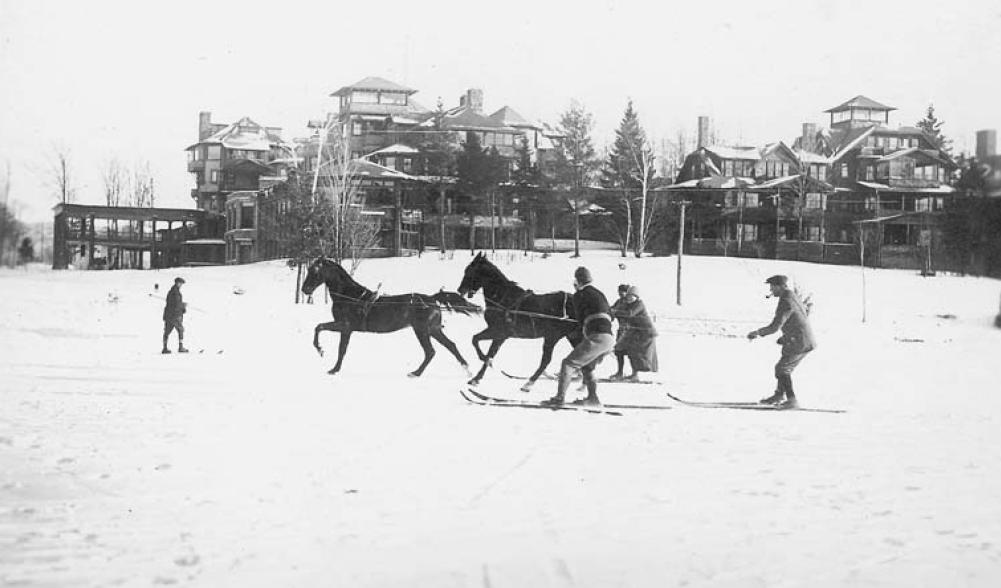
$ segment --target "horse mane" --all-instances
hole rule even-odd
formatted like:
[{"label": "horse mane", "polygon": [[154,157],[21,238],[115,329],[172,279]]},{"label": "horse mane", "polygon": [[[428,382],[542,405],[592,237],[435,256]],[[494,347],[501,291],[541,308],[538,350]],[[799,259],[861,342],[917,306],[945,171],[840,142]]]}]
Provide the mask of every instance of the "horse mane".
[{"label": "horse mane", "polygon": [[467,300],[467,299],[456,292],[442,290],[430,296],[430,299],[434,301],[440,309],[459,313],[465,315],[477,314],[482,313],[482,308],[478,305]]},{"label": "horse mane", "polygon": [[339,274],[339,279],[343,284],[342,291],[351,288],[361,291],[361,294],[355,297],[367,296],[375,293],[359,283],[335,260],[324,257],[323,260],[325,266],[330,267]]},{"label": "horse mane", "polygon": [[[485,256],[484,257],[481,253],[479,258],[489,269],[494,275],[504,286],[522,288],[516,281],[510,279],[494,264]],[[526,290],[527,292],[531,292],[530,290]]]}]

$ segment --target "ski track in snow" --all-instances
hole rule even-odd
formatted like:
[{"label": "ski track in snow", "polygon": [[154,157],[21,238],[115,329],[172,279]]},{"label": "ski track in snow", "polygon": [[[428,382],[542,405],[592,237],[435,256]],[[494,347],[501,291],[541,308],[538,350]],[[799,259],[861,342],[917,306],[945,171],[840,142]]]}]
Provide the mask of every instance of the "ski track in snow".
[{"label": "ski track in snow", "polygon": [[[468,377],[442,347],[421,379],[406,378],[423,356],[411,332],[353,337],[340,375],[325,374],[336,360],[337,334],[322,334],[323,359],[311,347],[313,325],[330,317],[321,293],[313,305],[292,305],[294,276],[282,263],[140,272],[0,271],[0,586],[601,586],[995,586],[1001,578],[1001,398],[995,393],[1001,332],[991,327],[1001,284],[995,280],[867,270],[867,322],[862,325],[859,269],[788,262],[692,257],[685,261],[685,306],[674,305],[674,258],[622,259],[612,254],[590,251],[582,260],[501,255],[497,262],[510,278],[537,291],[568,290],[574,267],[589,265],[598,286],[611,297],[620,281],[638,285],[656,321],[664,387],[692,401],[755,400],[771,392],[774,338],[748,343],[743,334],[770,321],[775,302],[764,299],[764,277],[786,272],[812,293],[819,347],[794,374],[803,405],[849,410],[841,415],[710,410],[678,406],[669,411],[634,411],[618,418],[564,412],[503,410],[466,404],[456,392]],[[453,258],[366,260],[357,279],[386,293],[455,289],[469,256],[460,252]],[[540,400],[554,393],[555,383],[541,380],[529,394],[499,372],[530,373],[537,365],[542,341],[508,340],[480,387],[491,395]],[[162,297],[175,275],[185,276],[187,347],[203,353],[159,355]],[[475,370],[478,366],[469,338],[484,326],[481,317],[446,316],[446,331]],[[609,403],[664,403],[659,386],[600,388]],[[560,342],[550,372],[570,348]],[[607,360],[598,375],[615,369]]]}]

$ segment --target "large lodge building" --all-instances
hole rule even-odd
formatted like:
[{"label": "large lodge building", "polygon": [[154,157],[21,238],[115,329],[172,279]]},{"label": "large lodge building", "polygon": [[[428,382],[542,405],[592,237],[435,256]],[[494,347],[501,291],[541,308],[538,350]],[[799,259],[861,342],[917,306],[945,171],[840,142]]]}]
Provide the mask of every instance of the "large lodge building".
[{"label": "large lodge building", "polygon": [[[199,114],[198,141],[186,148],[195,210],[113,208],[62,204],[56,208],[55,268],[75,263],[91,267],[168,267],[174,265],[244,263],[287,256],[291,232],[282,185],[293,168],[312,175],[318,166],[317,154],[324,142],[345,139],[366,201],[367,214],[380,226],[380,243],[373,255],[395,255],[437,244],[448,228],[451,247],[487,246],[485,217],[459,209],[453,178],[433,177],[424,151],[430,142],[443,140],[456,148],[473,132],[481,144],[513,162],[519,147],[527,146],[533,165],[550,172],[559,135],[550,126],[526,118],[507,105],[486,115],[482,90],[469,89],[454,107],[429,110],[413,99],[417,91],[381,78],[369,77],[333,92],[337,110],[313,125],[313,136],[284,142],[280,128],[263,126],[246,117],[232,124],[213,123],[209,112]],[[663,200],[689,202],[685,247],[687,253],[789,259],[833,263],[859,263],[863,253],[866,265],[929,270],[948,268],[950,264],[941,245],[941,213],[958,194],[949,184],[957,166],[919,127],[890,127],[891,107],[860,95],[829,110],[829,129],[809,122],[789,145],[781,141],[758,147],[708,144],[710,120],[700,116],[697,148],[686,157],[677,177],[663,180]],[[532,247],[536,230],[532,207],[520,206],[515,193],[511,210],[499,212],[502,247]]]}]

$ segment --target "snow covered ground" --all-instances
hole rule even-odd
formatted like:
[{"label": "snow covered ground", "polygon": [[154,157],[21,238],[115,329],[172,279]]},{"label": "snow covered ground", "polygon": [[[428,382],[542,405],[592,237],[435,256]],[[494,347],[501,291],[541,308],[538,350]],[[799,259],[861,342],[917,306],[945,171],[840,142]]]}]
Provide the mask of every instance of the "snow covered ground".
[{"label": "snow covered ground", "polygon": [[[755,400],[771,392],[774,337],[749,343],[742,335],[768,322],[775,307],[762,281],[773,273],[789,273],[814,300],[813,321],[821,346],[794,375],[803,405],[847,409],[846,414],[774,413],[690,408],[612,416],[483,407],[467,404],[456,394],[465,374],[442,348],[420,380],[405,377],[421,360],[413,333],[354,336],[341,375],[325,374],[335,360],[337,335],[323,334],[324,358],[311,349],[312,326],[329,318],[321,295],[313,305],[293,305],[294,275],[280,263],[161,271],[55,272],[42,268],[0,272],[0,586],[486,586],[491,587],[732,586],[997,586],[1001,580],[1001,402],[997,385],[1001,331],[992,327],[1001,283],[993,280],[866,270],[868,321],[863,325],[859,268],[686,256],[683,307],[675,306],[675,258],[621,259],[613,252],[587,252],[582,260],[503,253],[495,260],[508,276],[538,291],[570,288],[572,270],[584,262],[610,298],[619,282],[636,283],[656,317],[664,387],[692,400]],[[456,289],[469,256],[461,252],[450,258],[367,260],[357,272],[358,281],[387,293]],[[185,277],[189,355],[159,355],[162,297],[176,274]],[[537,364],[540,341],[508,341],[496,367],[526,374]],[[600,392],[607,402],[669,402],[657,386],[607,385]],[[482,327],[482,317],[447,316],[446,331],[475,366],[470,336]],[[515,396],[518,384],[493,369],[482,384],[485,392]],[[529,398],[549,396],[554,384],[541,381]]]}]

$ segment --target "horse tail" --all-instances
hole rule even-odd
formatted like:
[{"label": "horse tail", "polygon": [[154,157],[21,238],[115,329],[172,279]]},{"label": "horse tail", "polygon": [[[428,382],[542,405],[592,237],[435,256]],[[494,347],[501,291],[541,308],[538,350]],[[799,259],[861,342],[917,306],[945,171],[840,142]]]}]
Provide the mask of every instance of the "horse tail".
[{"label": "horse tail", "polygon": [[477,314],[482,312],[482,308],[476,304],[471,302],[461,295],[455,292],[441,290],[430,297],[440,309],[459,313],[465,315]]}]

